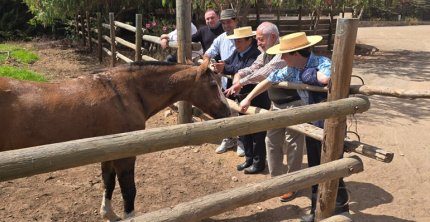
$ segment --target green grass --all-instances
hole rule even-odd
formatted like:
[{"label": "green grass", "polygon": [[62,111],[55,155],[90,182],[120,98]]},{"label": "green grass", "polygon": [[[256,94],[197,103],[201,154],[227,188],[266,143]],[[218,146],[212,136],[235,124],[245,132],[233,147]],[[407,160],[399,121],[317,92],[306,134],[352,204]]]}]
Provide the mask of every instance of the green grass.
[{"label": "green grass", "polygon": [[[38,55],[25,49],[19,47],[14,45],[8,44],[0,44],[0,51],[3,51],[10,52],[10,57],[15,58],[18,62],[22,63],[29,64],[33,63],[39,59]],[[7,53],[0,53],[0,63],[3,63],[7,57]]]},{"label": "green grass", "polygon": [[42,82],[47,82],[47,80],[41,75],[35,72],[25,69],[8,66],[3,66],[5,65],[1,66],[0,67],[0,76],[8,77],[17,79],[22,80],[26,80]]}]

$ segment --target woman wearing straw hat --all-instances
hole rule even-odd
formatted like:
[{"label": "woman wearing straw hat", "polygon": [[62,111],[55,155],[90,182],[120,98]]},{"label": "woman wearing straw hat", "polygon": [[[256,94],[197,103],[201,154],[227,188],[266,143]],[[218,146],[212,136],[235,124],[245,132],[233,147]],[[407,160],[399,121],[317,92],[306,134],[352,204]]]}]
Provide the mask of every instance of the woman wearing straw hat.
[{"label": "woman wearing straw hat", "polygon": [[[252,37],[256,34],[249,25],[248,27],[236,28],[232,35],[227,36],[228,39],[234,39],[236,49],[230,57],[225,61],[213,64],[215,72],[221,72],[227,75],[235,75],[239,70],[250,66],[261,53],[258,48],[256,40]],[[263,171],[265,168],[266,152],[265,141],[266,131],[240,136],[240,141],[242,141],[244,146],[245,154],[246,159],[244,163],[238,165],[237,170],[242,171],[243,169],[245,174],[254,174]],[[252,101],[252,105],[266,109],[270,109],[270,101],[266,92],[258,96]],[[240,100],[253,90],[256,84],[251,84],[242,88],[239,94],[234,98]],[[228,88],[231,86],[231,80],[229,80]]]},{"label": "woman wearing straw hat", "polygon": [[[331,60],[322,56],[317,56],[312,52],[310,47],[322,40],[322,36],[308,36],[303,32],[298,32],[287,35],[280,38],[280,43],[270,48],[265,52],[268,54],[282,54],[282,58],[286,61],[287,65],[285,68],[277,70],[271,73],[268,78],[259,83],[247,97],[241,101],[240,105],[241,111],[246,111],[251,103],[252,99],[269,88],[274,84],[284,81],[299,83],[304,83],[314,85],[326,85],[330,81],[331,71]],[[312,167],[320,164],[321,148],[321,144],[319,141],[306,137],[306,143],[308,158],[308,166]],[[335,213],[349,212],[348,199],[348,195],[345,188],[345,184],[340,177]],[[304,104],[311,104],[320,102],[323,98],[320,94],[316,94],[305,90],[297,90]],[[310,214],[303,217],[301,221],[310,222],[314,221],[317,197],[318,185],[312,186],[311,209]],[[313,122],[314,125],[323,128],[323,120]]]}]

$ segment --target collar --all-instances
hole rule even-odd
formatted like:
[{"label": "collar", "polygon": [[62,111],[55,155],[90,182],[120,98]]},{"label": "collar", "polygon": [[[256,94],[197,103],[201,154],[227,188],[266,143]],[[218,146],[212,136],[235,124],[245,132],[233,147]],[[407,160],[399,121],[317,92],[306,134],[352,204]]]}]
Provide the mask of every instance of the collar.
[{"label": "collar", "polygon": [[239,53],[240,57],[242,57],[251,49],[252,45],[252,44],[244,51]]}]

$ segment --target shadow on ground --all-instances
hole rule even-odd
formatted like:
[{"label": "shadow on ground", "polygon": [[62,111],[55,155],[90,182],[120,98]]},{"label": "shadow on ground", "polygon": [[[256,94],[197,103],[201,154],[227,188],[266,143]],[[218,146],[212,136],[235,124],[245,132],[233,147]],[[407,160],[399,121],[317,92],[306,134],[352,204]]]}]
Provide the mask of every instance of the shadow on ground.
[{"label": "shadow on ground", "polygon": [[347,182],[347,187],[349,191],[350,189],[351,199],[350,208],[354,213],[351,218],[355,221],[377,222],[381,221],[388,222],[412,222],[411,220],[407,220],[387,215],[375,215],[364,213],[362,211],[382,205],[391,203],[394,199],[392,195],[383,189],[370,183],[366,183],[351,181],[353,182]]},{"label": "shadow on ground", "polygon": [[402,79],[407,78],[407,80],[412,81],[421,82],[430,81],[430,60],[427,58],[430,58],[430,52],[420,51],[414,51],[404,50],[402,51],[389,51],[377,52],[370,56],[357,57],[354,61],[354,68],[357,68],[366,70],[365,74],[375,74],[381,77],[388,76]]}]

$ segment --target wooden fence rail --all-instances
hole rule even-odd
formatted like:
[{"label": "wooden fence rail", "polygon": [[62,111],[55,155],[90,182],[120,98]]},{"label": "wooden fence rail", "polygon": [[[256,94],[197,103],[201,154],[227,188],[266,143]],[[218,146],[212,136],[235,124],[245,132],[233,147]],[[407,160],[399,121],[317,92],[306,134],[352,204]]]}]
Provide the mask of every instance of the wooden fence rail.
[{"label": "wooden fence rail", "polygon": [[214,141],[231,136],[243,135],[286,126],[337,116],[342,116],[354,113],[360,113],[369,109],[370,103],[366,97],[356,97],[336,101],[305,106],[284,110],[254,115],[248,115],[225,119],[220,119],[204,122],[178,125],[119,134],[97,137],[15,150],[3,152],[0,158],[0,181],[4,181],[64,169],[105,161],[117,159],[159,151],[181,146],[200,144]]},{"label": "wooden fence rail", "polygon": [[[119,21],[114,21],[114,13],[109,13],[109,24],[103,23],[101,20],[101,13],[96,13],[97,17],[95,18],[90,17],[87,11],[85,17],[80,15],[76,16],[74,25],[76,34],[81,37],[83,41],[83,45],[85,46],[88,39],[90,50],[92,50],[92,43],[97,44],[98,55],[100,64],[102,61],[102,52],[104,52],[111,57],[111,65],[112,67],[116,65],[116,60],[120,59],[128,63],[135,61],[139,61],[143,60],[148,61],[156,61],[156,59],[146,55],[142,55],[143,50],[142,45],[142,40],[152,44],[160,45],[160,41],[159,36],[144,35],[145,29],[142,28],[142,14],[136,14],[136,27]],[[121,28],[129,31],[135,33],[135,39],[134,43],[128,41],[115,35],[117,28]],[[126,47],[134,51],[134,58],[132,59],[119,52],[117,47],[119,44]],[[192,50],[197,51],[201,49],[200,43],[191,43]],[[172,41],[168,43],[170,48],[178,48],[178,44]],[[108,48],[103,46],[102,39],[111,46]],[[104,35],[102,29],[105,29],[109,31],[109,35]],[[96,21],[96,27],[91,27],[91,21]],[[97,34],[97,38],[92,37],[92,33]]]},{"label": "wooden fence rail", "polygon": [[123,221],[144,222],[195,222],[243,206],[264,201],[283,194],[289,192],[300,190],[322,182],[328,179],[336,179],[358,173],[363,171],[363,164],[360,158],[353,156],[328,163],[275,177],[262,182],[250,184],[204,196],[188,202],[179,204],[172,208],[170,207],[162,209],[125,220]]}]

